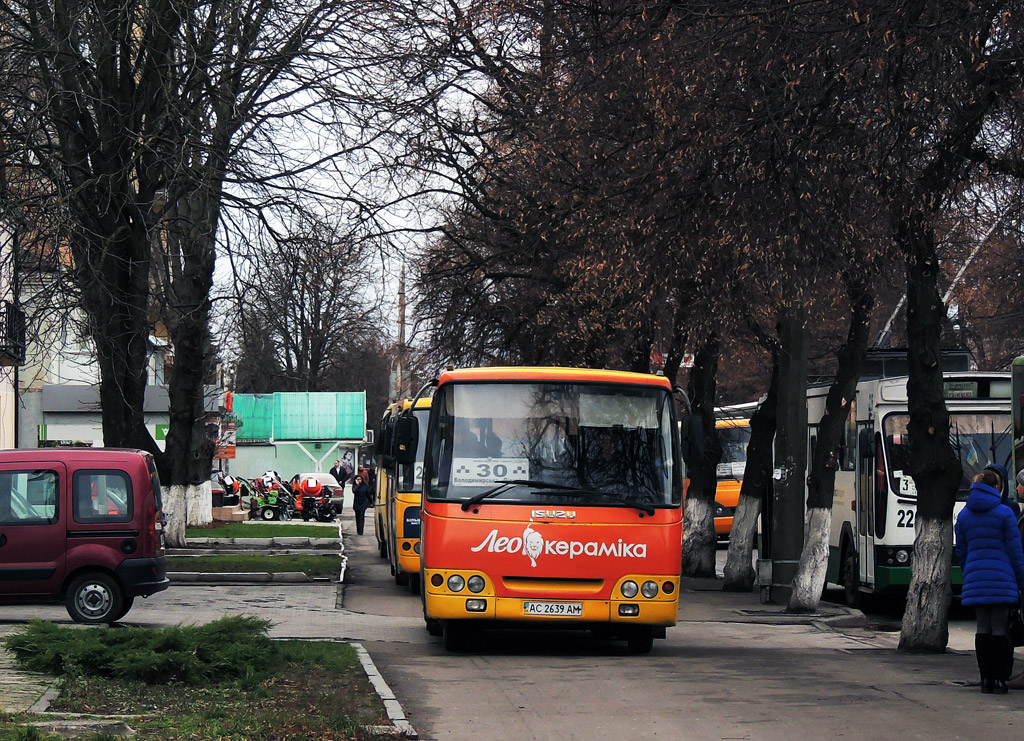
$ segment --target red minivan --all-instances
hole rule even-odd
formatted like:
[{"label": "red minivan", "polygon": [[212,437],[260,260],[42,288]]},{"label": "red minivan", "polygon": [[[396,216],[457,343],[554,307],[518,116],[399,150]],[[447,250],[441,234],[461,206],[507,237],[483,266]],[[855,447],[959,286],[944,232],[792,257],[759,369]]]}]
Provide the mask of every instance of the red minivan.
[{"label": "red minivan", "polygon": [[63,600],[72,619],[85,624],[110,623],[122,618],[130,609],[136,596],[145,597],[168,588],[160,482],[152,455],[143,451],[99,448],[48,448],[0,450],[0,603],[26,603]]}]

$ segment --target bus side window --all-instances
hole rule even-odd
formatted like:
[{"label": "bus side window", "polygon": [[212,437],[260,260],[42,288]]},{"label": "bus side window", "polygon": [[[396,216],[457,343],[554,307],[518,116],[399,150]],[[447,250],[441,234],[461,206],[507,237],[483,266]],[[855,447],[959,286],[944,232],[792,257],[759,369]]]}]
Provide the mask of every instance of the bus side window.
[{"label": "bus side window", "polygon": [[855,400],[850,403],[849,411],[845,422],[844,437],[840,450],[840,461],[841,469],[845,471],[855,471],[857,463],[856,460],[856,452],[858,443],[857,422],[856,416],[857,412]]}]

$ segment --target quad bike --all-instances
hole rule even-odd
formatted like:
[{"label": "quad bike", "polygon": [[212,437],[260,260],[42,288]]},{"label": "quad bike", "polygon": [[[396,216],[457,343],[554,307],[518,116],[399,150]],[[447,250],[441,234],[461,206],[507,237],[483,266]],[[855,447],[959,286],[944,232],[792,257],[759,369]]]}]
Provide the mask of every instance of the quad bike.
[{"label": "quad bike", "polygon": [[300,480],[297,485],[296,500],[296,511],[300,510],[304,521],[312,519],[322,522],[329,522],[335,520],[336,512],[329,491],[315,478],[309,477]]}]

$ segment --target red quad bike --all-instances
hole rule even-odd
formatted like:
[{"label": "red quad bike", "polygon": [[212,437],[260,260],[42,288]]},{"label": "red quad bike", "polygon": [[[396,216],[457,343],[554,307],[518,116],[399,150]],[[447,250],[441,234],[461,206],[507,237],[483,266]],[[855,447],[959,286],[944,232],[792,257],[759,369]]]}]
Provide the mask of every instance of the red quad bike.
[{"label": "red quad bike", "polygon": [[336,514],[330,493],[316,478],[308,477],[300,480],[297,485],[296,500],[302,502],[301,507],[302,517],[305,522],[313,518],[321,522],[329,522],[335,519]]}]

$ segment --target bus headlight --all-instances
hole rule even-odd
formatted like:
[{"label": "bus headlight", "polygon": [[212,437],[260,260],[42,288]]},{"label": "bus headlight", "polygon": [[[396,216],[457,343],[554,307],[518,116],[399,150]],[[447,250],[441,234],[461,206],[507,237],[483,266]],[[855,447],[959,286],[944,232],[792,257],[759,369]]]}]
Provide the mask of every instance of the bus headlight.
[{"label": "bus headlight", "polygon": [[453,592],[461,592],[465,587],[465,579],[460,575],[454,574],[448,577],[447,583],[448,589]]},{"label": "bus headlight", "polygon": [[902,549],[898,549],[895,554],[895,558],[898,564],[904,565],[908,563],[910,556],[907,550]]},{"label": "bus headlight", "polygon": [[628,599],[632,599],[638,594],[639,590],[638,586],[633,580],[626,580],[621,586],[621,594]]},{"label": "bus headlight", "polygon": [[641,590],[642,595],[646,598],[651,599],[657,596],[659,589],[656,582],[648,580],[643,583]]},{"label": "bus headlight", "polygon": [[485,588],[485,581],[480,575],[473,575],[468,579],[467,584],[469,591],[476,593],[480,593]]}]

